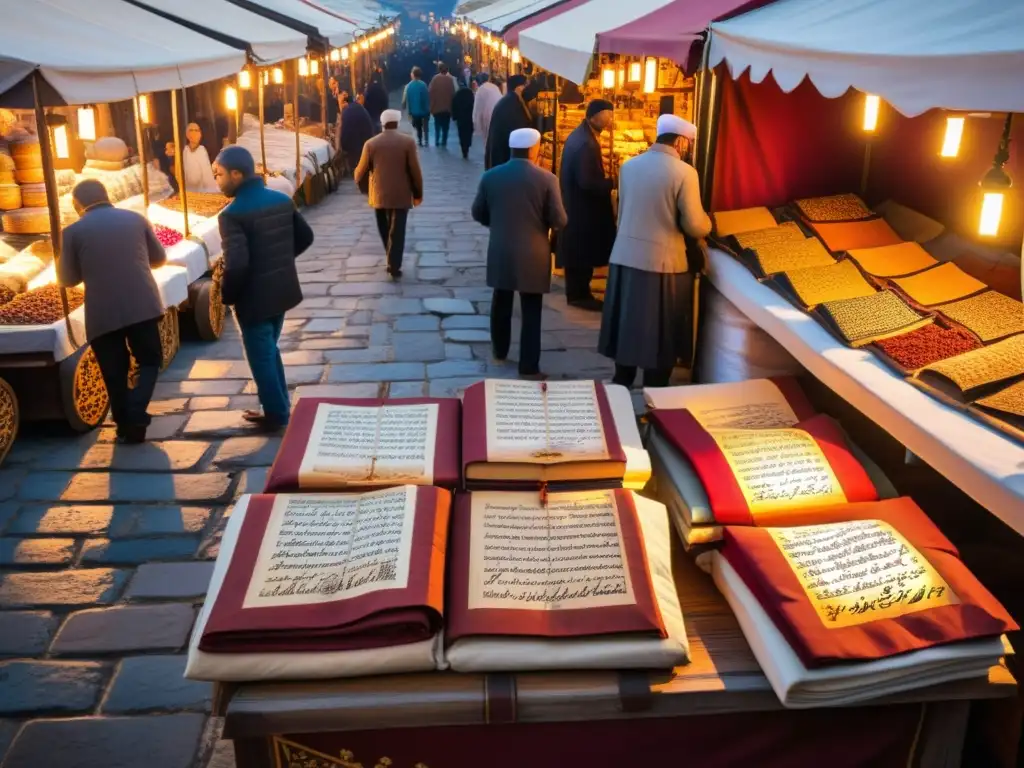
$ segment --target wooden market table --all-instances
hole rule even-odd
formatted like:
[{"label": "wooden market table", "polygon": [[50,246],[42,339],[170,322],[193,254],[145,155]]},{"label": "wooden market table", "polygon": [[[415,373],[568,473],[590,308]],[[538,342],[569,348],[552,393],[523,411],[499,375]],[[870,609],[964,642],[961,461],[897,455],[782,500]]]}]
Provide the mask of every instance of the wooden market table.
[{"label": "wooden market table", "polygon": [[1003,665],[992,667],[988,680],[957,682],[923,689],[853,708],[784,710],[756,662],[731,611],[708,577],[678,551],[673,558],[690,645],[691,663],[670,673],[624,672],[584,672],[505,674],[432,673],[296,683],[228,684],[218,686],[214,713],[225,716],[224,737],[234,740],[238,768],[506,768],[674,766],[830,766],[959,766],[971,700],[1016,696],[1016,682]]}]

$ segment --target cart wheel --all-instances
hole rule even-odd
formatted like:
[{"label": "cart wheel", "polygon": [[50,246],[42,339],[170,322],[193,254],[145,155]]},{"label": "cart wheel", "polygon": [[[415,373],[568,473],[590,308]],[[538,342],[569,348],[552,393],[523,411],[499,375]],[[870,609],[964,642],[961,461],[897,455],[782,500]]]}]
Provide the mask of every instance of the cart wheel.
[{"label": "cart wheel", "polygon": [[68,423],[76,432],[88,432],[102,423],[109,409],[109,399],[97,360],[91,346],[83,346],[59,364],[60,389],[63,412]]},{"label": "cart wheel", "polygon": [[18,432],[20,417],[17,398],[15,392],[5,380],[0,377],[0,466],[2,464],[14,442]]},{"label": "cart wheel", "polygon": [[220,338],[223,331],[225,311],[221,298],[220,281],[216,279],[204,278],[198,282],[192,300],[192,312],[194,324],[199,338],[205,341],[214,341]]},{"label": "cart wheel", "polygon": [[165,371],[176,355],[180,347],[180,333],[177,307],[171,307],[166,310],[159,322],[159,330],[162,352],[161,371]]}]

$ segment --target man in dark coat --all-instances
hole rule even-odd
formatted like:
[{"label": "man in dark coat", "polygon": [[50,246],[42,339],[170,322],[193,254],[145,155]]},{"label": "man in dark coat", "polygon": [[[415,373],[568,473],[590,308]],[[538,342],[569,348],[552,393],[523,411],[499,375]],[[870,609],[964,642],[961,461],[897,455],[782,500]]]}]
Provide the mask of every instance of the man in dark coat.
[{"label": "man in dark coat", "polygon": [[463,158],[467,160],[472,141],[474,126],[473,122],[474,100],[474,92],[464,81],[453,98],[452,107],[452,117],[456,124]]},{"label": "man in dark coat", "polygon": [[255,173],[254,159],[246,149],[234,144],[222,150],[214,163],[214,176],[222,192],[233,200],[220,214],[218,219],[223,248],[224,272],[222,286],[223,304],[233,306],[242,337],[243,346],[256,386],[262,411],[245,411],[244,418],[267,431],[276,431],[288,424],[290,403],[284,369],[278,346],[286,312],[300,303],[303,299],[295,259],[313,243],[314,233],[287,195],[267,188],[263,179]]},{"label": "man in dark coat", "polygon": [[370,117],[374,133],[380,133],[380,118],[383,112],[389,108],[389,97],[381,81],[383,74],[378,71],[366,87],[364,95],[364,106]]},{"label": "man in dark coat", "polygon": [[509,138],[512,132],[519,129],[532,127],[533,117],[523,98],[522,94],[527,84],[527,79],[524,75],[516,74],[508,78],[507,92],[496,104],[491,116],[485,151],[485,167],[489,169],[505,163],[510,159]]},{"label": "man in dark coat", "polygon": [[540,134],[534,128],[514,130],[509,139],[511,156],[510,161],[488,171],[482,176],[472,208],[473,219],[490,228],[487,262],[487,285],[493,289],[490,324],[493,355],[499,362],[507,357],[510,346],[514,294],[519,291],[522,320],[520,343],[519,375],[526,378],[544,378],[539,369],[543,297],[550,289],[550,262],[549,231],[565,226],[566,215],[562,205],[556,176],[538,167]]},{"label": "man in dark coat", "polygon": [[[349,169],[353,170],[357,167],[362,154],[363,146],[374,134],[373,124],[369,113],[358,100],[346,104],[341,113],[340,145]],[[360,185],[360,190],[365,194],[368,190],[368,185]]]},{"label": "man in dark coat", "polygon": [[608,264],[616,234],[616,226],[612,195],[615,183],[605,175],[599,134],[611,125],[613,104],[604,100],[593,100],[587,107],[586,118],[567,138],[563,148],[560,164],[560,179],[562,196],[569,219],[568,225],[558,236],[558,257],[565,270],[566,297],[569,305],[593,311],[601,311],[602,303],[591,294],[590,284],[594,269]]}]

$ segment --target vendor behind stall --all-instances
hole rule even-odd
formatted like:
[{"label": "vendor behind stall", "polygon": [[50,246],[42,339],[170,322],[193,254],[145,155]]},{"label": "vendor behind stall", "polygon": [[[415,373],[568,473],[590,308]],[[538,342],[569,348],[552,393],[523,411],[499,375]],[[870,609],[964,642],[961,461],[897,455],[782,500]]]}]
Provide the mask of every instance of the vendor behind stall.
[{"label": "vendor behind stall", "polygon": [[201,144],[203,136],[200,126],[193,122],[188,124],[186,131],[187,144],[183,149],[182,163],[185,189],[190,192],[217,193],[218,188],[213,175],[212,166],[207,149]]}]

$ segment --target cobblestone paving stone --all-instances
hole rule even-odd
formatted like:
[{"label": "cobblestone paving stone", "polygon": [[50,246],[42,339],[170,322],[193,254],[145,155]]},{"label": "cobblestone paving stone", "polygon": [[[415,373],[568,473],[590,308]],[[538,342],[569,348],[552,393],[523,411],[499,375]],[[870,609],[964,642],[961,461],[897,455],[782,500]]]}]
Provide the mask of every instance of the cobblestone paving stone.
[{"label": "cobblestone paving stone", "polygon": [[[115,446],[110,426],[79,437],[28,434],[19,439],[0,472],[0,763],[5,768],[120,768],[224,768],[233,764],[230,744],[216,739],[220,723],[210,717],[211,686],[182,680],[185,645],[206,588],[230,506],[241,493],[260,489],[281,439],[254,436],[241,420],[241,411],[256,404],[237,329],[231,319],[216,343],[186,342],[159,382],[151,411],[156,416],[147,446]],[[469,161],[463,161],[456,146],[421,150],[426,186],[425,204],[411,213],[402,281],[389,281],[373,214],[348,179],[341,190],[305,213],[316,233],[316,243],[298,262],[306,300],[288,315],[281,341],[289,384],[297,395],[338,394],[346,397],[453,395],[483,377],[516,377],[517,342],[503,365],[491,361],[487,328],[491,294],[485,285],[486,231],[472,221],[469,210],[482,167],[479,137]],[[545,299],[542,368],[557,378],[610,378],[613,366],[595,352],[599,315],[567,308],[560,286]]]}]

